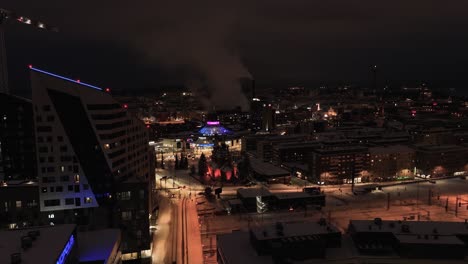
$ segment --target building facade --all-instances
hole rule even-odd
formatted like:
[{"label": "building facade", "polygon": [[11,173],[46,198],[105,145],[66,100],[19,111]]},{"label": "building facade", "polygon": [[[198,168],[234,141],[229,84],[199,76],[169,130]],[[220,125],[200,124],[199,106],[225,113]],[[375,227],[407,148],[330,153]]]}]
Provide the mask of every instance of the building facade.
[{"label": "building facade", "polygon": [[466,175],[468,171],[468,147],[464,145],[426,145],[417,147],[416,152],[417,159],[416,162],[416,173],[423,177],[438,177],[462,175]]},{"label": "building facade", "polygon": [[408,179],[414,177],[415,158],[415,149],[402,145],[393,145],[395,146],[377,147],[373,147],[369,148],[370,158],[371,158],[370,163],[369,176],[367,181],[387,181],[399,179]]},{"label": "building facade", "polygon": [[84,228],[120,228],[122,232],[122,259],[139,258],[146,255],[151,246],[148,215],[151,205],[149,204],[151,192],[150,182],[153,177],[154,168],[151,172],[151,157],[146,128],[142,122],[130,116],[125,105],[121,105],[104,89],[76,81],[31,67],[31,76],[33,108],[34,113],[37,150],[39,189],[39,204],[41,213],[47,214],[51,223],[75,223]]},{"label": "building facade", "polygon": [[355,146],[348,146],[344,147],[340,146],[332,147],[316,149],[311,153],[311,157],[309,165],[311,174],[310,181],[315,182],[319,182],[322,184],[333,184],[352,183],[353,179],[355,184],[361,182],[362,178],[368,174],[370,159],[370,155],[367,147]]},{"label": "building facade", "polygon": [[30,100],[7,94],[0,93],[0,181],[19,180],[32,179],[36,177],[35,143],[34,136],[32,108],[32,104]]},{"label": "building facade", "polygon": [[39,199],[38,185],[37,182],[29,181],[8,181],[0,185],[0,228],[21,228],[30,226],[45,225],[40,216]]}]

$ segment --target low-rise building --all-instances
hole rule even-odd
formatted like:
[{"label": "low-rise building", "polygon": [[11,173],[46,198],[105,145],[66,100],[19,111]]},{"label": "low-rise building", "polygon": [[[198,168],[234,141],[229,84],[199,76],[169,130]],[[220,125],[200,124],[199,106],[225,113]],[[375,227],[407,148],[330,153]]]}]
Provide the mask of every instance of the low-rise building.
[{"label": "low-rise building", "polygon": [[217,236],[217,260],[219,264],[236,263],[295,263],[295,261],[302,261],[313,258],[325,258],[327,249],[330,248],[337,248],[341,246],[341,233],[334,227],[323,222],[319,223],[312,222],[296,223],[279,223],[252,228],[248,232],[236,231],[232,233]]},{"label": "low-rise building", "polygon": [[34,181],[7,181],[0,185],[0,228],[18,228],[36,225],[49,224],[44,220],[48,219],[41,219],[39,203],[39,190],[38,183]]},{"label": "low-rise building", "polygon": [[397,255],[402,258],[415,259],[458,259],[462,260],[467,256],[466,248],[468,240],[468,224],[461,222],[429,222],[383,221],[378,217],[374,220],[351,220],[349,224],[348,230],[359,252],[366,255],[392,256]]},{"label": "low-rise building", "polygon": [[10,263],[14,264],[21,263],[55,263],[60,264],[69,263],[73,264],[78,263],[78,257],[77,234],[76,225],[70,224],[65,225],[38,227],[26,229],[17,229],[0,231],[0,263]]},{"label": "low-rise building", "polygon": [[466,263],[468,253],[466,249],[468,238],[468,224],[461,222],[419,222],[383,221],[379,218],[373,220],[351,220],[346,234],[342,234],[322,218],[317,224],[312,222],[267,224],[244,231],[234,231],[230,234],[217,235],[217,263],[271,264],[276,263],[297,263],[310,264],[333,263],[345,264],[350,263],[376,263],[399,264],[408,263],[459,264]]},{"label": "low-rise building", "polygon": [[416,173],[423,177],[440,177],[458,175],[465,175],[468,171],[468,147],[464,145],[423,145],[416,148],[416,158],[417,156],[416,165],[417,171]]},{"label": "low-rise building", "polygon": [[251,156],[249,159],[252,173],[253,177],[258,180],[263,181],[269,183],[278,183],[289,184],[291,180],[291,172],[282,168],[269,163],[265,162]]}]

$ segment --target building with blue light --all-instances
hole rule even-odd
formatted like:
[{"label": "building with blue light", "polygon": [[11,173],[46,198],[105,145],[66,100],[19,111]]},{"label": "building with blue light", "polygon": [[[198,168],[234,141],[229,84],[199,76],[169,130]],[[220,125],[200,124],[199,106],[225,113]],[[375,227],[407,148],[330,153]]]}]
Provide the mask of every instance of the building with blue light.
[{"label": "building with blue light", "polygon": [[217,135],[219,136],[230,135],[234,134],[229,130],[222,126],[219,121],[208,121],[204,127],[199,130],[199,133],[203,136],[213,136]]},{"label": "building with blue light", "polygon": [[116,229],[108,229],[80,232],[75,224],[64,224],[64,225],[31,227],[29,228],[6,230],[0,231],[0,263],[22,264],[35,263],[76,264],[81,263],[120,263],[119,258],[120,254],[121,234],[120,230]]},{"label": "building with blue light", "polygon": [[151,189],[154,170],[154,154],[148,144],[148,132],[143,122],[130,115],[126,105],[122,105],[113,98],[109,90],[34,68],[30,66],[31,72],[32,98],[35,123],[38,168],[39,202],[40,211],[48,224],[75,223],[80,226],[93,229],[118,228],[122,230],[122,241],[121,245],[122,259],[129,259],[150,257],[152,239],[149,230],[149,213],[151,209]]},{"label": "building with blue light", "polygon": [[65,225],[38,227],[33,228],[8,230],[0,231],[0,263],[54,263],[58,264],[73,263],[78,263],[78,257],[77,234],[76,225],[70,224]]}]

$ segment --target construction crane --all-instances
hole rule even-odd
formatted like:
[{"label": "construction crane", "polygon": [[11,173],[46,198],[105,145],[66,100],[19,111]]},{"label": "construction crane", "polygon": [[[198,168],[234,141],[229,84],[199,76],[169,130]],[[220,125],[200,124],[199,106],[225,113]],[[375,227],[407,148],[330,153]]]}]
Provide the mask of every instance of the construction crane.
[{"label": "construction crane", "polygon": [[14,12],[4,9],[0,8],[0,92],[9,94],[8,76],[7,63],[7,58],[5,40],[5,27],[9,21],[20,23],[28,25],[33,26],[42,30],[52,31],[56,32],[59,30],[55,27],[53,27],[42,22],[23,16],[17,16]]}]

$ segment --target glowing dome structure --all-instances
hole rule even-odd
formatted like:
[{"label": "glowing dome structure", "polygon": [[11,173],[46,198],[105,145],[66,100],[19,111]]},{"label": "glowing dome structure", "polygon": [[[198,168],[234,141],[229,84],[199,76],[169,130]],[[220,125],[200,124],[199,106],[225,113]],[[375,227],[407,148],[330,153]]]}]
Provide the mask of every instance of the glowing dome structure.
[{"label": "glowing dome structure", "polygon": [[204,136],[224,135],[226,135],[232,134],[232,132],[219,124],[221,123],[218,121],[208,121],[206,125],[202,128],[198,132]]}]

